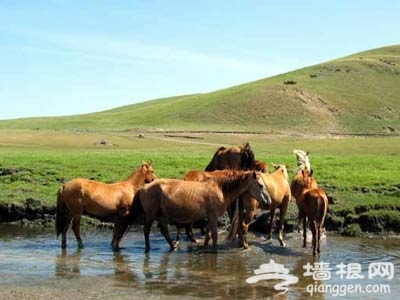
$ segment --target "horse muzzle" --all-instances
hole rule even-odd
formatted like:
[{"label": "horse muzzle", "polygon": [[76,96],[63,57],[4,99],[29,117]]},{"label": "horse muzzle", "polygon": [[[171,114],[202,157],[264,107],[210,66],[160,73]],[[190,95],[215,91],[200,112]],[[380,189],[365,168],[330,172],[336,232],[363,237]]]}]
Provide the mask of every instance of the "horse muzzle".
[{"label": "horse muzzle", "polygon": [[258,201],[262,204],[266,205],[266,206],[270,207],[272,203],[271,202],[271,198],[267,190],[266,189],[262,189],[262,190],[260,194],[261,201]]}]

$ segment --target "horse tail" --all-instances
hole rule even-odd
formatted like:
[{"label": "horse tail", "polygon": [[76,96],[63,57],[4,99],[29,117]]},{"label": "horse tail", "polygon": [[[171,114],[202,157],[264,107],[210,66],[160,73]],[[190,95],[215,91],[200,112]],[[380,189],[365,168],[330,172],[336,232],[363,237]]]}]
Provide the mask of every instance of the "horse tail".
[{"label": "horse tail", "polygon": [[61,186],[58,191],[57,194],[56,218],[56,231],[57,237],[60,235],[69,224],[70,219],[69,218],[69,212],[67,208],[64,203],[62,193],[63,195],[64,186]]},{"label": "horse tail", "polygon": [[321,227],[323,227],[325,220],[326,215],[328,210],[328,199],[325,192],[322,190],[320,190],[318,202],[317,219]]},{"label": "horse tail", "polygon": [[141,190],[138,190],[135,194],[133,200],[131,210],[129,216],[129,221],[131,226],[133,223],[137,223],[139,219],[143,214],[144,212],[143,207],[141,202],[140,193],[141,195]]},{"label": "horse tail", "polygon": [[228,234],[226,238],[227,241],[232,242],[238,232],[239,228],[239,212],[243,211],[242,210],[242,200],[240,199],[236,199],[234,207],[232,204],[232,206],[234,209],[232,216],[231,223]]}]

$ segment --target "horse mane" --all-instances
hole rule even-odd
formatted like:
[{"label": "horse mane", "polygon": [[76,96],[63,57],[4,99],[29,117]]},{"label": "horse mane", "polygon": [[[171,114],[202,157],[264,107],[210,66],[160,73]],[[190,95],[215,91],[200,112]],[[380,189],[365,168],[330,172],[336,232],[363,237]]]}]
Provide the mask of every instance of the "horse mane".
[{"label": "horse mane", "polygon": [[221,146],[215,153],[212,159],[205,169],[205,171],[213,171],[215,170],[215,166],[214,165],[218,155],[219,155],[221,151],[225,151],[227,148],[223,146]]},{"label": "horse mane", "polygon": [[302,150],[293,150],[293,154],[296,156],[297,162],[297,169],[295,170],[295,174],[296,173],[306,168],[311,171],[311,167],[309,157],[308,158],[309,151],[306,152]]},{"label": "horse mane", "polygon": [[142,163],[137,167],[135,169],[126,179],[125,181],[130,181],[134,180],[137,175],[137,172],[145,166],[147,166],[147,168],[151,166],[152,162],[150,161],[151,162],[142,161]]},{"label": "horse mane", "polygon": [[245,172],[241,170],[224,170],[224,172],[225,176],[221,177],[215,177],[214,179],[210,179],[212,180],[221,188],[222,192],[227,192],[231,190],[237,186],[239,182],[242,182],[248,179],[250,173]]}]

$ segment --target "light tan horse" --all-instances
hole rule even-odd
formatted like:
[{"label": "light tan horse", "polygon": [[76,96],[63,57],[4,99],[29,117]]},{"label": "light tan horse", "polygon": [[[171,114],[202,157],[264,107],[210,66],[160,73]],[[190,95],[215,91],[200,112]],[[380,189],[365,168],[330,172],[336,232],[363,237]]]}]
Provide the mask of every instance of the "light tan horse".
[{"label": "light tan horse", "polygon": [[317,252],[320,253],[320,241],[323,227],[328,208],[328,199],[324,190],[317,188],[313,188],[312,171],[309,172],[306,167],[301,173],[303,177],[303,183],[301,191],[296,201],[299,211],[299,219],[303,219],[303,247],[306,247],[307,223],[307,218],[309,223],[312,234],[313,255],[316,255]]},{"label": "light tan horse", "polygon": [[[279,208],[280,212],[279,225],[279,234],[278,238],[281,246],[285,245],[283,238],[284,218],[287,211],[288,205],[291,199],[291,193],[288,178],[287,169],[285,165],[273,164],[275,171],[269,174],[261,173],[261,177],[272,202],[270,206],[265,203],[259,203],[252,198],[250,194],[243,194],[240,198],[239,212],[234,216],[228,237],[228,239],[233,239],[238,232],[239,236],[239,240],[243,248],[247,249],[248,247],[247,237],[246,236],[250,222],[254,219],[255,209],[259,208],[265,210],[270,210],[270,221],[267,229],[268,239],[272,239],[272,232],[276,208]],[[244,210],[245,212],[243,217]]]},{"label": "light tan horse", "polygon": [[125,181],[109,184],[86,179],[79,178],[69,181],[59,188],[57,196],[56,225],[57,238],[61,233],[62,237],[61,247],[66,249],[66,234],[72,219],[72,228],[76,238],[79,248],[83,247],[82,240],[80,234],[80,223],[82,214],[86,213],[90,215],[116,222],[120,218],[129,214],[135,192],[146,183],[149,183],[156,178],[151,162],[143,162]]},{"label": "light tan horse", "polygon": [[[161,232],[170,246],[171,250],[176,249],[176,244],[170,237],[168,229],[168,224],[174,223],[189,224],[201,219],[207,218],[208,223],[204,246],[207,247],[210,239],[209,233],[211,232],[213,246],[217,247],[217,225],[218,217],[224,213],[227,207],[243,193],[247,191],[258,201],[264,202],[263,185],[260,173],[229,170],[225,170],[225,176],[219,178],[218,182],[211,180],[203,182],[179,180],[180,179],[159,179],[142,188],[134,197],[131,214],[128,218],[131,224],[142,212],[144,215],[144,224],[145,250],[147,253],[150,249],[150,243],[149,236],[152,224],[154,220],[158,220]],[[118,225],[119,229],[115,230],[113,240],[120,240],[128,228],[127,223],[123,224]]]}]

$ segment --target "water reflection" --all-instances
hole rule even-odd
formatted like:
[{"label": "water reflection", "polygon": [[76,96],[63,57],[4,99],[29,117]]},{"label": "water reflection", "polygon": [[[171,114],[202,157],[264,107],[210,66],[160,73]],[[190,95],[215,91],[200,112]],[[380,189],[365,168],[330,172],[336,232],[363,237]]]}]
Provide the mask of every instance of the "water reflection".
[{"label": "water reflection", "polygon": [[58,276],[65,278],[76,277],[80,275],[80,265],[81,253],[81,249],[79,249],[75,252],[74,253],[69,255],[67,254],[67,250],[63,249],[61,252],[61,254],[57,255],[55,265],[55,275]]},{"label": "water reflection", "polygon": [[[85,291],[87,282],[101,285],[97,289],[111,293],[117,290],[122,299],[139,292],[146,296],[179,298],[183,297],[202,298],[224,298],[247,299],[274,298],[279,292],[274,289],[274,285],[280,282],[276,280],[266,280],[253,284],[247,284],[246,279],[254,275],[254,270],[272,259],[289,270],[289,274],[300,278],[297,283],[289,286],[289,291],[275,299],[304,299],[310,296],[307,287],[311,285],[315,289],[324,284],[352,284],[334,273],[336,264],[361,263],[363,270],[363,274],[367,278],[368,265],[372,262],[383,261],[393,262],[397,271],[400,265],[400,240],[382,241],[383,240],[349,239],[333,236],[324,241],[321,256],[313,257],[309,248],[301,248],[302,240],[301,236],[293,235],[287,237],[287,247],[282,247],[275,243],[269,243],[256,236],[252,237],[250,249],[245,251],[220,242],[217,253],[183,243],[177,251],[169,253],[169,248],[162,237],[155,235],[152,241],[153,248],[150,253],[144,254],[143,236],[141,232],[131,232],[123,244],[127,247],[118,252],[112,252],[109,243],[110,231],[92,231],[85,248],[77,249],[71,246],[66,250],[61,250],[53,232],[43,233],[24,231],[14,235],[5,232],[0,229],[0,287],[4,287],[11,282],[17,285],[27,284],[33,280],[40,286],[49,285],[56,280],[76,289]],[[312,265],[319,262],[329,262],[332,268],[332,279],[325,281],[316,281],[310,276],[304,276],[304,266],[308,263]],[[400,279],[396,272],[394,279],[390,280],[391,293],[400,292]],[[334,299],[333,295],[316,293],[311,299]],[[352,294],[350,298],[363,299],[364,294]],[[386,281],[376,278],[378,283]],[[362,283],[370,283],[366,278]]]},{"label": "water reflection", "polygon": [[113,252],[113,259],[112,259],[114,270],[114,278],[117,282],[117,285],[123,286],[128,284],[128,285],[132,287],[136,287],[140,285],[140,278],[135,273],[132,266],[129,264],[127,256],[119,252]]}]

